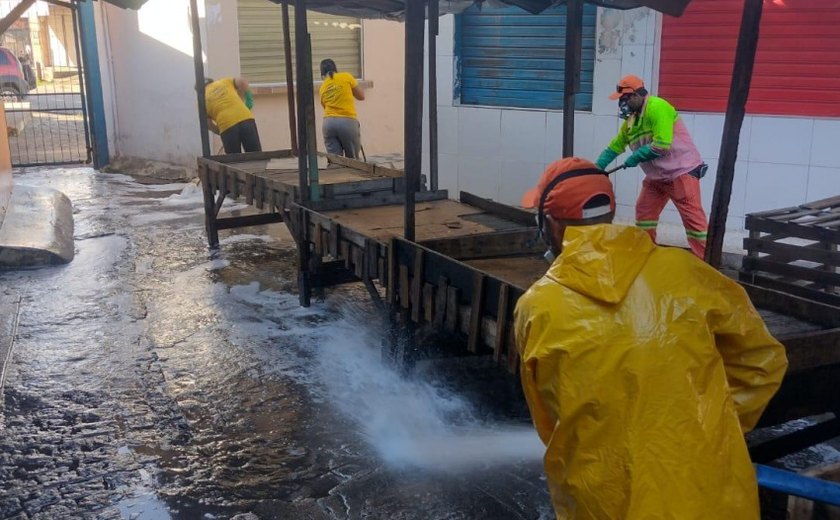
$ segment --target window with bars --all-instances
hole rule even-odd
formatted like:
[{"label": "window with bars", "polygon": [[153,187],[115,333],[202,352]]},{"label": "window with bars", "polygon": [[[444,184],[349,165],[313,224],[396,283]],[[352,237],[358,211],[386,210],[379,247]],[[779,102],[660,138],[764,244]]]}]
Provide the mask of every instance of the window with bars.
[{"label": "window with bars", "polygon": [[[283,24],[281,6],[264,0],[237,0],[241,75],[252,83],[285,83],[285,61],[283,41]],[[361,23],[359,18],[329,15],[309,10],[308,15],[308,26],[312,41],[313,75],[319,80],[319,62],[325,58],[332,58],[337,64],[339,71],[351,73],[357,78],[362,76],[361,42]],[[290,20],[293,51],[293,66],[295,65],[294,48],[295,35],[294,22],[294,9],[290,7]]]}]

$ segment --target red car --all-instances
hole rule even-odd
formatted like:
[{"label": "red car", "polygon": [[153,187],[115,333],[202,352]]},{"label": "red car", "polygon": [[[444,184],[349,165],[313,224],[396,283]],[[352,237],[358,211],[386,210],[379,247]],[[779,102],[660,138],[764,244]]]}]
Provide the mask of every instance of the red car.
[{"label": "red car", "polygon": [[0,98],[8,100],[23,100],[31,89],[35,87],[35,78],[31,68],[27,71],[15,55],[8,48],[0,47]]}]

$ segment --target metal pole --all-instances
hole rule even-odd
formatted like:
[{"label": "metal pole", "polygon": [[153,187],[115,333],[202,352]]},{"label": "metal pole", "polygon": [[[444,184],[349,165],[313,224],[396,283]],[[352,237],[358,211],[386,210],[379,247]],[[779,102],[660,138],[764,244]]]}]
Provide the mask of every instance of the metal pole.
[{"label": "metal pole", "polygon": [[[78,61],[77,72],[77,76],[79,80],[81,92],[81,108],[84,120],[83,125],[85,136],[86,158],[86,162],[92,162],[94,149],[92,144],[90,130],[90,123],[91,115],[88,110],[90,90],[87,84],[87,79],[86,68],[89,57],[81,46],[80,41],[82,38],[82,30],[80,18],[76,11],[82,7],[78,4],[71,7],[72,19],[74,34],[75,48]],[[108,163],[108,155],[106,151],[105,157],[105,162]],[[106,150],[107,150],[107,135],[105,139]],[[102,167],[94,165],[95,168]]]},{"label": "metal pole", "polygon": [[297,130],[299,173],[299,196],[302,202],[309,201],[308,173],[309,145],[306,124],[306,98],[307,94],[306,81],[307,17],[305,0],[295,0],[295,46],[298,84],[297,112],[300,116],[297,121]]},{"label": "metal pole", "polygon": [[308,177],[310,192],[310,200],[315,201],[320,200],[319,174],[317,155],[317,141],[315,115],[314,100],[314,82],[312,64],[312,47],[311,36],[307,31],[306,36],[305,56],[306,60],[305,64],[306,68],[305,84],[304,88],[307,96],[306,110],[303,114],[306,124],[309,161]]},{"label": "metal pole", "polygon": [[297,125],[296,121],[295,92],[293,72],[290,28],[289,7],[285,2],[282,6],[282,15],[285,61],[285,67],[290,130],[291,147],[293,154],[297,155],[298,151],[298,144],[296,130]]},{"label": "metal pole", "polygon": [[208,133],[208,128],[205,93],[205,78],[203,62],[203,54],[200,31],[200,22],[197,4],[197,0],[190,0],[190,12],[193,37],[193,57],[195,72],[195,87],[197,95],[198,105],[199,126],[201,135],[202,149],[202,156],[207,157],[211,155],[210,139]]},{"label": "metal pole", "polygon": [[411,241],[415,241],[415,193],[419,191],[422,159],[423,74],[424,20],[425,11],[424,0],[406,0],[405,41],[405,90],[404,99],[405,103],[404,126],[405,181],[404,238]]},{"label": "metal pole", "polygon": [[579,90],[580,80],[582,40],[583,0],[568,0],[566,6],[567,10],[565,42],[564,89],[563,130],[563,157],[571,157],[574,153],[574,132],[575,100],[576,94]]},{"label": "metal pole", "polygon": [[759,37],[763,0],[745,0],[736,51],[727,109],[723,131],[713,198],[710,225],[705,256],[705,260],[714,267],[720,267],[723,244],[733,181],[741,128],[745,114],[745,106],[748,98],[752,74]]},{"label": "metal pole", "polygon": [[98,47],[96,35],[94,10],[92,0],[88,0],[79,4],[79,24],[83,65],[87,81],[85,87],[87,98],[87,108],[90,112],[90,130],[92,134],[93,156],[93,164],[95,168],[101,168],[108,164],[109,158],[108,136],[103,93],[101,71],[98,56]]},{"label": "metal pole", "polygon": [[430,190],[434,191],[438,189],[439,164],[438,149],[438,126],[437,93],[436,46],[436,39],[439,32],[439,0],[429,0],[428,11],[428,37],[429,47],[428,51],[429,89],[429,140],[430,162],[429,166],[430,178]]}]

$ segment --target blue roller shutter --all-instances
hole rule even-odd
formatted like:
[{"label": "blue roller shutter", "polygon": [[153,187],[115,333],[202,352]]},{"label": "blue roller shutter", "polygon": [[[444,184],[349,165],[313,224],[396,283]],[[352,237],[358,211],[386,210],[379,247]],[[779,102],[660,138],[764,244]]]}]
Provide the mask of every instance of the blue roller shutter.
[{"label": "blue roller shutter", "polygon": [[[562,109],[564,92],[566,7],[562,4],[535,15],[516,7],[496,8],[472,6],[459,16],[456,52],[460,59],[460,100],[462,104],[551,109]],[[576,109],[591,111],[595,54],[596,6],[585,3],[584,16],[581,87],[576,99]]]}]

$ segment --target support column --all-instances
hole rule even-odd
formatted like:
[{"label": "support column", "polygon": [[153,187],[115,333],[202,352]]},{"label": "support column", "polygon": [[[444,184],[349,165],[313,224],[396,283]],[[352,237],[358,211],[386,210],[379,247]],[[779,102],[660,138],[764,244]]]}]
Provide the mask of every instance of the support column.
[{"label": "support column", "polygon": [[[197,0],[190,0],[190,8],[191,24],[193,40],[193,57],[195,73],[195,86],[198,103],[198,113],[202,147],[202,156],[207,157],[211,155],[210,138],[209,139],[205,93],[205,78],[203,60],[203,53],[200,30],[200,22],[197,4]],[[82,5],[93,2],[92,1],[86,2]]]},{"label": "support column", "polygon": [[289,8],[287,4],[282,4],[282,15],[284,46],[285,66],[290,132],[290,144],[293,155],[298,155],[298,143],[296,131],[296,118],[295,91],[292,58],[292,52],[290,32],[290,25]]},{"label": "support column", "polygon": [[439,166],[438,145],[438,120],[437,97],[436,40],[439,30],[439,0],[429,0],[428,11],[428,63],[429,77],[428,81],[429,97],[429,143],[430,159],[429,170],[430,176],[429,189],[433,191],[438,189]]},{"label": "support column", "polygon": [[90,127],[93,149],[93,162],[94,168],[101,168],[109,163],[109,153],[108,140],[101,72],[100,68],[93,7],[93,0],[86,0],[78,4],[79,12],[79,24],[81,43],[82,58],[86,79],[87,104],[90,112]]},{"label": "support column", "polygon": [[705,259],[709,264],[716,268],[720,266],[729,205],[730,201],[741,128],[745,114],[745,107],[748,97],[758,43],[763,5],[763,0],[744,0],[744,5],[733,70],[716,176]]},{"label": "support column", "polygon": [[580,84],[582,42],[583,0],[568,0],[566,4],[567,13],[566,20],[564,75],[563,139],[563,157],[569,157],[574,155],[574,136],[575,100]]},{"label": "support column", "polygon": [[409,241],[415,241],[415,193],[419,191],[422,159],[422,131],[424,68],[423,57],[425,0],[406,0],[405,39],[405,106],[404,123],[405,185],[404,236]]}]

